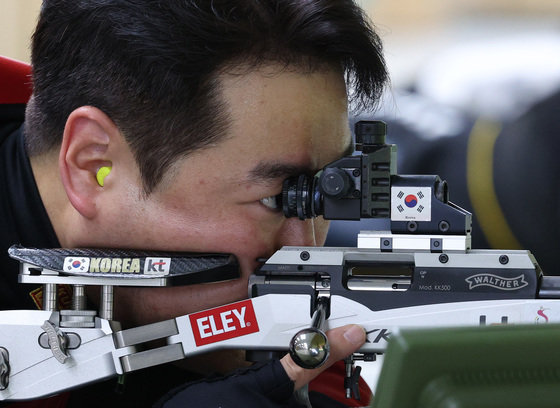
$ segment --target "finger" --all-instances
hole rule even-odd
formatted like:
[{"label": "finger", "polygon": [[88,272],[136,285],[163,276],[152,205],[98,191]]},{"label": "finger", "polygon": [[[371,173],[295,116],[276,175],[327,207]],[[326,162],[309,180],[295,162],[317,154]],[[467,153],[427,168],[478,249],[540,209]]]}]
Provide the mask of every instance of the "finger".
[{"label": "finger", "polygon": [[282,358],[281,362],[287,374],[295,383],[294,388],[298,389],[308,383],[329,367],[336,362],[345,358],[360,348],[365,343],[366,337],[365,329],[358,325],[349,325],[330,330],[326,333],[329,340],[330,348],[330,354],[325,364],[318,368],[314,369],[304,369],[296,364],[289,354]]}]

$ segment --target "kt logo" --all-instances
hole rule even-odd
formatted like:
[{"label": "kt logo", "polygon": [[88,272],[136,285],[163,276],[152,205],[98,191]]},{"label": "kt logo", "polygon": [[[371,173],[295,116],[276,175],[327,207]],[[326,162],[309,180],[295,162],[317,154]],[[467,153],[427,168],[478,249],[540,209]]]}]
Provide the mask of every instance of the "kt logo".
[{"label": "kt logo", "polygon": [[161,258],[147,257],[144,264],[144,274],[149,275],[168,275],[170,270],[171,258]]}]

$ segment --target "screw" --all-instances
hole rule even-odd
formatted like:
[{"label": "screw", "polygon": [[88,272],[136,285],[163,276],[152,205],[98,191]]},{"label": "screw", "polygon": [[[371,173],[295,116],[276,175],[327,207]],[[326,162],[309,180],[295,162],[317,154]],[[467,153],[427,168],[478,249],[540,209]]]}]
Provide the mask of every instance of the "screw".
[{"label": "screw", "polygon": [[442,263],[447,263],[449,259],[448,255],[444,254],[441,254],[439,257],[439,261]]},{"label": "screw", "polygon": [[354,177],[359,177],[361,173],[362,172],[358,169],[354,169],[352,173]]},{"label": "screw", "polygon": [[310,255],[308,251],[302,251],[300,255],[301,260],[306,261],[310,259]]},{"label": "screw", "polygon": [[509,257],[506,255],[501,255],[499,258],[499,262],[503,265],[507,264],[509,261]]},{"label": "screw", "polygon": [[439,230],[442,232],[447,232],[449,230],[450,226],[450,224],[446,221],[444,220],[439,223]]}]

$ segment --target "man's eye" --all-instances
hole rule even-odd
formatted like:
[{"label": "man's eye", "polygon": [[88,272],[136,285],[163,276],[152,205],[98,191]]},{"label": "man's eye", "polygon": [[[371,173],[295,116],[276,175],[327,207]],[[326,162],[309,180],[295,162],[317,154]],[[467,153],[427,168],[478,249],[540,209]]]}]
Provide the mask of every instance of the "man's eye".
[{"label": "man's eye", "polygon": [[263,198],[259,200],[261,204],[268,208],[275,211],[279,211],[283,208],[282,207],[280,200],[280,195],[276,195],[278,196],[272,196]]}]

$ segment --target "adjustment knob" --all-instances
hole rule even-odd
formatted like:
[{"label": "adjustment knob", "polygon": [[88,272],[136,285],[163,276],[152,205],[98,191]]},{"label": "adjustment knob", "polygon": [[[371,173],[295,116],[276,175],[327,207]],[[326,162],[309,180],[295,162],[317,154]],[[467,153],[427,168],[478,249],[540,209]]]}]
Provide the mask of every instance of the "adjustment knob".
[{"label": "adjustment knob", "polygon": [[340,198],[346,196],[351,190],[352,186],[352,182],[349,176],[344,170],[337,168],[326,168],[320,178],[320,186],[322,193],[326,196],[334,198]]}]

